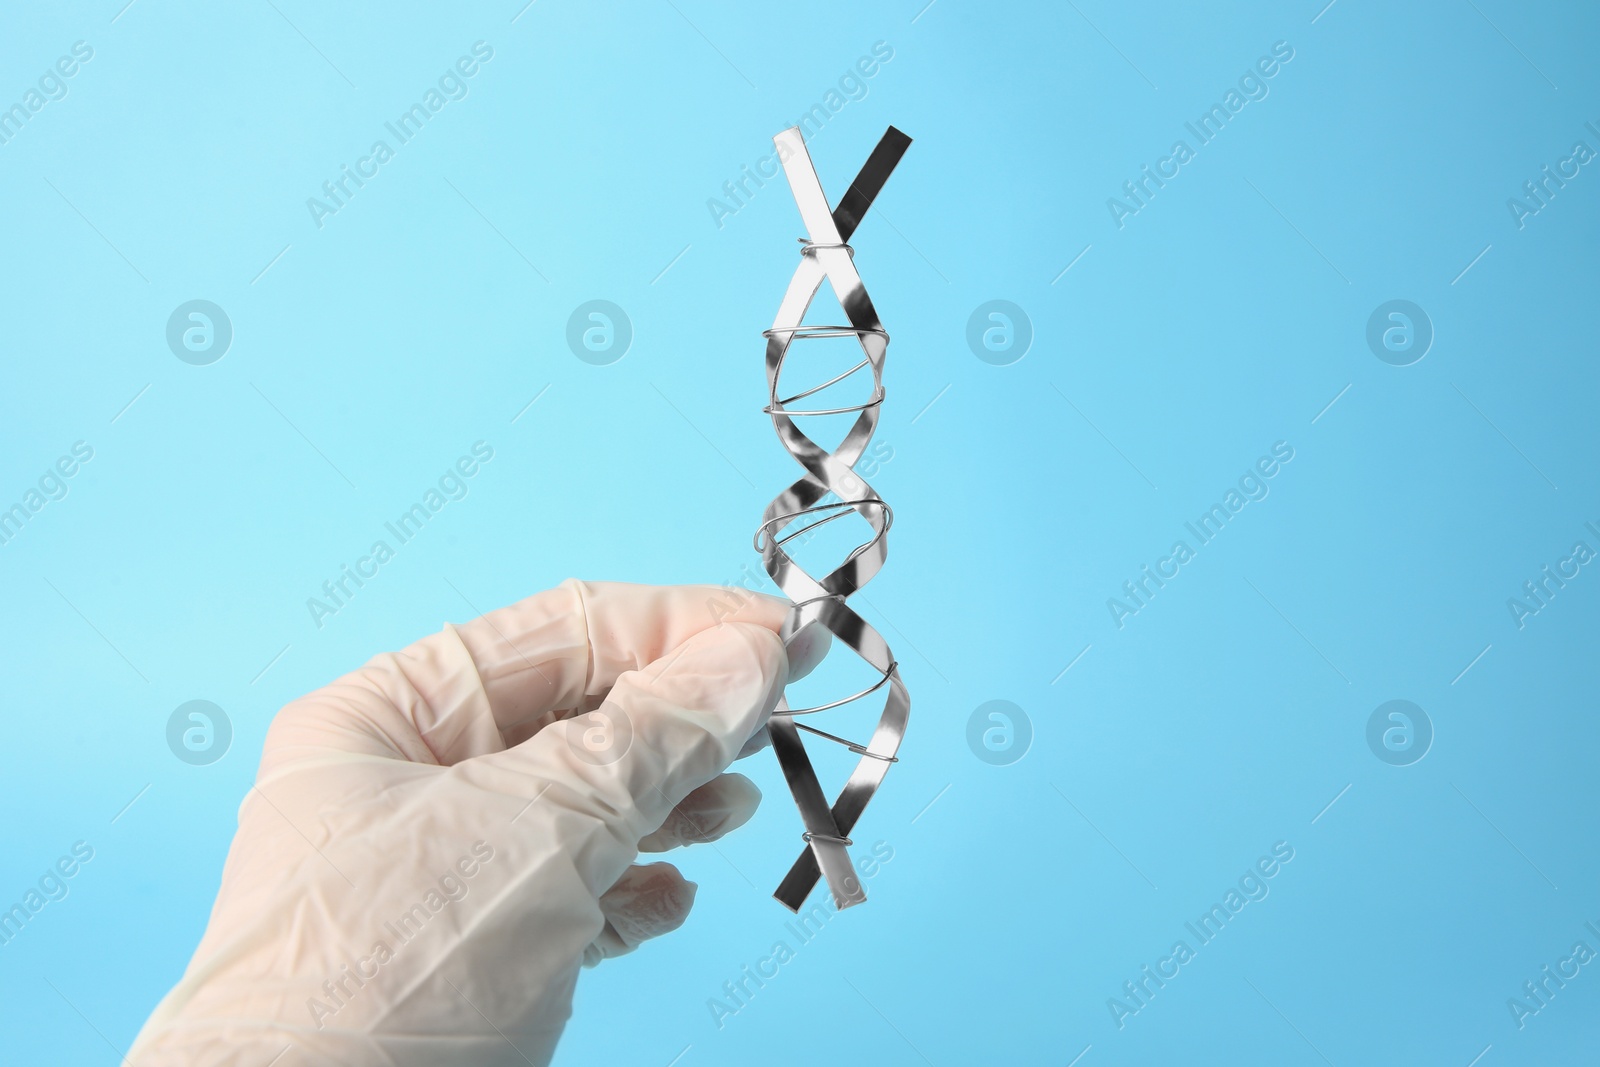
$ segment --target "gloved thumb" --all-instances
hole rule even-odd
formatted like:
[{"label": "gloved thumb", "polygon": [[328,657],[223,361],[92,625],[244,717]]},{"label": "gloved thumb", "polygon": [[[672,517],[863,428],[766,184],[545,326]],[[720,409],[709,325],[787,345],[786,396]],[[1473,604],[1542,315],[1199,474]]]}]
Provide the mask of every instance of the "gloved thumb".
[{"label": "gloved thumb", "polygon": [[559,808],[601,820],[617,839],[633,845],[663,824],[677,804],[694,789],[712,780],[730,764],[748,738],[765,723],[787,682],[788,664],[783,644],[774,631],[766,626],[727,622],[699,632],[656,661],[620,675],[599,709],[551,724],[517,747],[469,762],[495,764],[498,771],[526,778],[528,788],[537,789],[539,780],[561,793],[551,798]]}]

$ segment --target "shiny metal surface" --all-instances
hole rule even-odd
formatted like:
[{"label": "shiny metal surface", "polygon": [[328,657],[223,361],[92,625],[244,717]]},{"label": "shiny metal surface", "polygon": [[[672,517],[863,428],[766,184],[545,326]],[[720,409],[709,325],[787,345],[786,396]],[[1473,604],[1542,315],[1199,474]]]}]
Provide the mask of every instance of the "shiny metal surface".
[{"label": "shiny metal surface", "polygon": [[[880,672],[879,681],[856,693],[806,708],[793,709],[781,702],[768,725],[773,747],[801,815],[806,846],[774,894],[778,900],[796,912],[820,877],[826,880],[836,905],[842,909],[867,899],[848,856],[849,835],[893,762],[909,721],[909,697],[890,648],[880,634],[848,605],[847,599],[874,577],[885,559],[893,511],[853,468],[872,439],[884,398],[883,375],[888,339],[854,264],[849,240],[911,141],[891,126],[835,209],[831,211],[798,127],[773,138],[808,235],[802,240],[801,259],[766,339],[766,369],[770,400],[767,407],[779,439],[805,473],[767,506],[754,541],[768,574],[794,604],[781,632],[787,643],[808,626],[822,625],[844,646]],[[865,357],[845,372],[784,398],[779,385],[786,357],[795,341],[854,335]],[[818,579],[802,569],[783,547],[793,538],[853,511],[869,524],[873,534],[828,574]],[[796,722],[794,718],[839,708],[882,692],[885,704],[869,742],[860,743]],[[862,757],[833,803],[828,803],[800,736],[802,731],[846,747]],[[788,407],[869,368],[874,382],[870,398],[857,405],[819,408]],[[844,439],[830,452],[806,436],[796,418],[857,413]],[[830,283],[849,322],[835,325],[802,325],[805,314],[825,278]]]}]

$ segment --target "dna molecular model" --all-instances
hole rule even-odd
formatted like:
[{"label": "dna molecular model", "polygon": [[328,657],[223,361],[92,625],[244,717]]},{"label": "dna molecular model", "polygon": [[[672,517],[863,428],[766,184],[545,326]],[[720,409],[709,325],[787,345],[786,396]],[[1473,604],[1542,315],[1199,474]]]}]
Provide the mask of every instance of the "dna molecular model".
[{"label": "dna molecular model", "polygon": [[[912,141],[891,125],[836,208],[830,209],[799,128],[789,128],[773,138],[808,236],[802,240],[801,259],[766,338],[765,362],[770,401],[766,408],[780,441],[805,473],[767,506],[754,541],[767,573],[792,604],[780,634],[787,645],[810,626],[820,626],[877,672],[877,680],[858,692],[811,707],[790,708],[786,697],[775,708],[768,725],[772,746],[801,816],[806,846],[773,896],[796,912],[820,878],[825,879],[837,908],[849,907],[867,899],[848,854],[849,835],[893,763],[907,726],[911,701],[887,641],[846,602],[877,574],[885,558],[893,511],[853,468],[872,439],[884,400],[883,373],[889,338],[855,267],[849,239]],[[855,337],[863,356],[858,364],[827,380],[783,398],[780,383],[786,359],[795,341]],[[801,569],[784,546],[853,511],[868,523],[873,533],[832,571],[819,579]],[[870,740],[864,745],[797,721],[801,718],[844,707],[881,693],[885,702]],[[841,745],[861,758],[830,806],[802,740],[803,733]],[[791,406],[870,368],[873,386],[870,396],[858,404],[817,408]],[[853,414],[857,417],[832,451],[819,445],[800,428],[799,418]],[[830,325],[804,325],[805,315],[825,279],[829,282],[849,323]]]}]

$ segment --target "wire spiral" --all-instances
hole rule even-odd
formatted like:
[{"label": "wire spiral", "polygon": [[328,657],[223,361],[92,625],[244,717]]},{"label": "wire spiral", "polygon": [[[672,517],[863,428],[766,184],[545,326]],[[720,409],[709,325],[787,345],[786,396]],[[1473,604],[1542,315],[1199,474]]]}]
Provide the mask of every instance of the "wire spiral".
[{"label": "wire spiral", "polygon": [[[826,879],[836,905],[842,908],[866,900],[847,853],[850,832],[894,761],[909,718],[909,697],[888,644],[846,601],[876,575],[886,556],[893,511],[853,468],[872,439],[884,400],[883,371],[889,338],[855,269],[849,238],[911,141],[891,126],[836,209],[830,211],[798,127],[773,138],[809,236],[801,241],[801,260],[771,329],[764,331],[770,415],[780,441],[806,472],[768,505],[753,541],[768,574],[793,603],[780,634],[788,645],[807,628],[818,624],[878,672],[878,681],[853,694],[807,708],[791,708],[781,701],[768,724],[772,744],[803,820],[805,848],[775,893],[776,898],[796,912],[820,877]],[[822,383],[786,397],[779,396],[784,363],[793,342],[854,336],[864,356],[857,364]],[[785,548],[790,541],[853,513],[867,522],[873,533],[828,574],[818,579],[802,569]],[[884,706],[871,740],[862,744],[795,721],[799,717],[842,707],[883,692]],[[834,803],[828,804],[800,737],[800,731],[842,745],[861,758]],[[864,371],[871,370],[873,388],[860,404],[821,408],[791,406]],[[795,420],[812,416],[856,415],[842,441],[831,452],[812,440]],[[805,313],[824,280],[829,280],[849,321],[848,325],[803,325]]]}]

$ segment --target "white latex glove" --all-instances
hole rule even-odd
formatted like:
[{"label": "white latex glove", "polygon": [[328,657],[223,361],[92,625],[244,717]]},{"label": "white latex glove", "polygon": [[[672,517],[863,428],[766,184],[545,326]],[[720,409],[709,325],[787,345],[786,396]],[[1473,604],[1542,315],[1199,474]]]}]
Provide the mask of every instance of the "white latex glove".
[{"label": "white latex glove", "polygon": [[[389,654],[282,709],[268,732],[256,785],[245,799],[209,925],[183,978],[154,1011],[128,1055],[136,1067],[299,1067],[303,1065],[545,1065],[568,1019],[579,965],[622,953],[684,922],[696,889],[669,863],[630,866],[638,853],[717,838],[750,818],[760,794],[741,774],[719,774],[764,725],[790,673],[777,632],[787,606],[780,600],[709,586],[664,587],[571,582]],[[825,644],[796,643],[796,675],[822,658]]]}]

